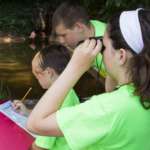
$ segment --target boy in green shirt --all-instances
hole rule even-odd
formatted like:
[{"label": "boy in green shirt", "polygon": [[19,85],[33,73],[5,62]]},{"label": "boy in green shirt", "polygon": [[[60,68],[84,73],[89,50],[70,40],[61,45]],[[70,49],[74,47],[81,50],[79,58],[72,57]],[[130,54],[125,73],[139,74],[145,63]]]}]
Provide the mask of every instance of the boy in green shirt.
[{"label": "boy in green shirt", "polygon": [[[39,83],[43,89],[48,89],[58,77],[61,72],[63,71],[67,64],[70,59],[70,54],[68,49],[60,44],[53,43],[48,47],[43,49],[37,53],[34,57],[32,61],[32,72],[39,82]],[[40,150],[44,149],[53,150],[69,150],[68,144],[67,143],[64,137],[54,137],[38,136],[33,144],[31,149],[34,150],[35,148],[35,150],[39,149]],[[78,97],[73,89],[71,89],[67,95],[63,103],[60,107],[61,108],[66,107],[73,106],[79,103],[79,101]],[[20,113],[25,115],[29,114],[31,110],[27,109],[24,104],[22,104],[19,100],[15,100],[13,103],[13,105],[14,109]]]},{"label": "boy in green shirt", "polygon": [[[52,28],[53,32],[55,35],[56,40],[65,45],[73,49],[77,46],[79,42],[85,40],[90,37],[99,37],[103,36],[106,29],[106,24],[100,21],[96,20],[90,20],[87,11],[82,6],[75,4],[71,2],[72,3],[62,3],[56,10],[53,15],[52,22]],[[100,74],[100,75],[104,77],[106,76],[106,72],[102,61],[102,57],[101,53],[99,53],[93,63],[92,67],[96,68],[96,69]]]},{"label": "boy in green shirt", "polygon": [[[53,32],[51,40],[55,40],[56,40],[65,45],[69,47],[74,51],[74,49],[78,44],[80,41],[84,41],[90,37],[103,37],[107,26],[107,24],[101,21],[97,20],[90,20],[89,16],[86,10],[82,6],[75,4],[71,2],[72,3],[62,3],[56,10],[53,15],[52,22],[52,28]],[[105,78],[105,91],[112,91],[116,85],[116,82],[110,78],[107,74],[103,61],[102,53],[98,53],[91,66],[93,68],[99,73],[100,77]],[[97,79],[97,74],[95,75]],[[53,35],[54,35],[54,39],[53,39]],[[100,83],[103,85],[104,83]]]}]

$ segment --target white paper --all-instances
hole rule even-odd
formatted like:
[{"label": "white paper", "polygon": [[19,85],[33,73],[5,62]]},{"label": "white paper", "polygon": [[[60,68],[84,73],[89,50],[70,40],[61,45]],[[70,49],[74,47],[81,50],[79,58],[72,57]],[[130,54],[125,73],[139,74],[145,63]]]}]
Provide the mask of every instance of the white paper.
[{"label": "white paper", "polygon": [[13,107],[12,106],[12,102],[10,101],[8,101],[0,105],[0,112],[1,112],[5,115],[10,119],[16,123],[18,125],[30,134],[35,137],[36,137],[36,135],[28,131],[26,128],[27,117],[20,114],[14,111]]}]

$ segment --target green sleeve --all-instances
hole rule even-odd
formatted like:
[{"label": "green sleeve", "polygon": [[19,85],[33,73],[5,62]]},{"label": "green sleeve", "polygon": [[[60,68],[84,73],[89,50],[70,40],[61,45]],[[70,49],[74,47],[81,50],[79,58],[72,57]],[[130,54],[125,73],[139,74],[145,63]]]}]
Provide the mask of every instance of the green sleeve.
[{"label": "green sleeve", "polygon": [[77,105],[75,104],[79,104],[79,99],[77,95],[74,90],[75,89],[71,89],[67,95],[61,107],[61,108]]},{"label": "green sleeve", "polygon": [[35,143],[38,147],[46,149],[52,149],[54,144],[55,144],[56,138],[57,137],[52,137],[42,136],[38,136],[35,141]]},{"label": "green sleeve", "polygon": [[103,99],[105,97],[101,97],[95,96],[91,98],[91,100],[86,101],[86,102],[76,106],[59,110],[56,115],[58,124],[66,139],[71,149],[88,149],[91,147],[95,147],[95,149],[98,149],[97,145],[94,143],[96,143],[104,138],[106,134],[110,131],[112,124],[112,113],[108,113],[99,102],[100,102],[101,98]]}]

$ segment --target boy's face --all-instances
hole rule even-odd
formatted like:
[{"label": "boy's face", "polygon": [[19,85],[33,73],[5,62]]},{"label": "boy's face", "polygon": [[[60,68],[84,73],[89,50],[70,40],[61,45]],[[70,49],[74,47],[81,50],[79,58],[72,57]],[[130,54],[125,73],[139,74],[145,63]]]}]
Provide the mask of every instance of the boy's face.
[{"label": "boy's face", "polygon": [[55,29],[57,41],[58,41],[62,44],[66,46],[71,48],[75,48],[77,46],[78,42],[82,40],[83,38],[83,31],[82,27],[81,27],[77,25],[75,25],[71,28],[64,27],[66,26],[62,23],[58,25],[57,25]]},{"label": "boy's face", "polygon": [[50,69],[48,68],[47,68],[44,70],[40,67],[39,62],[40,64],[40,59],[39,55],[41,54],[37,53],[34,57],[32,61],[32,73],[33,73],[35,77],[38,81],[40,85],[43,89],[48,89],[51,85],[53,81],[53,77],[51,76],[53,76],[55,72],[52,73]]}]

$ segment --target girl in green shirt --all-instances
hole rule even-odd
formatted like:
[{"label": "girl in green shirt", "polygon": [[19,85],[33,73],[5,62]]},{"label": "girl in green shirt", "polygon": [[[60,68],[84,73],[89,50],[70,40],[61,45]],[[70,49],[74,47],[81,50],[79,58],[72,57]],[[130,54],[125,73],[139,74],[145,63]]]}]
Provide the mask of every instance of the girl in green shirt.
[{"label": "girl in green shirt", "polygon": [[[46,92],[30,115],[27,125],[29,130],[44,135],[66,136],[65,137],[71,149],[76,150],[142,150],[140,149],[149,150],[150,148],[150,127],[150,68],[150,10],[138,9],[133,11],[125,11],[118,15],[112,17],[108,24],[108,26],[103,39],[103,43],[106,49],[101,50],[102,44],[100,41],[91,40],[87,40],[76,48],[71,60],[66,68],[50,89]],[[94,59],[100,50],[103,54],[105,67],[111,79],[115,80],[118,85],[114,91],[107,93],[91,97],[89,100],[77,106],[75,106],[58,110],[60,104],[62,103],[65,96],[68,92],[75,84],[79,79],[89,68]],[[55,94],[56,90],[58,94]]]}]

